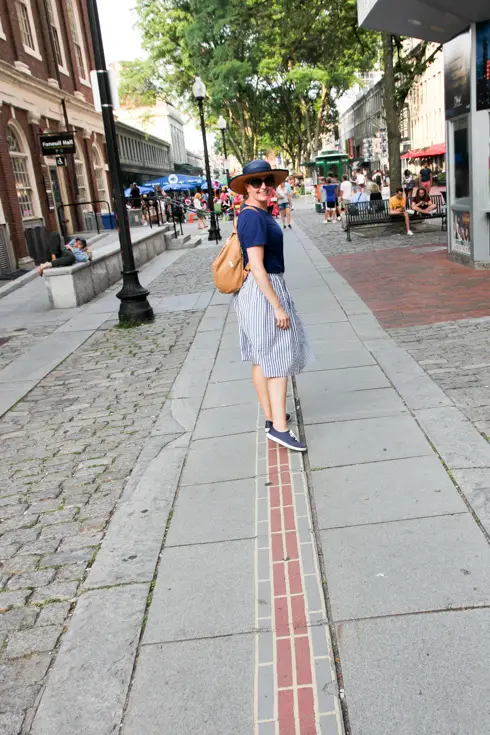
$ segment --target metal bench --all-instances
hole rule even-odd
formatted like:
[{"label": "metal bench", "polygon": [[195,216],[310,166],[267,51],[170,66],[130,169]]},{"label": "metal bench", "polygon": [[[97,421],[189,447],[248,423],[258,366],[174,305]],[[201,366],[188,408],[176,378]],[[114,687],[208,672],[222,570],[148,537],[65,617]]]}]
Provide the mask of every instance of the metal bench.
[{"label": "metal bench", "polygon": [[[347,205],[345,215],[345,222],[344,226],[346,231],[348,241],[351,241],[351,230],[354,228],[372,226],[380,224],[399,223],[404,221],[403,215],[390,215],[389,210],[389,200],[375,200],[367,202],[353,203]],[[445,200],[441,194],[436,195],[431,195],[431,200],[436,206],[432,213],[427,215],[423,215],[418,213],[413,213],[410,217],[410,222],[420,222],[424,220],[438,219],[442,219],[441,228],[443,230],[447,228],[447,213]],[[409,199],[407,208],[411,209],[411,199]]]}]

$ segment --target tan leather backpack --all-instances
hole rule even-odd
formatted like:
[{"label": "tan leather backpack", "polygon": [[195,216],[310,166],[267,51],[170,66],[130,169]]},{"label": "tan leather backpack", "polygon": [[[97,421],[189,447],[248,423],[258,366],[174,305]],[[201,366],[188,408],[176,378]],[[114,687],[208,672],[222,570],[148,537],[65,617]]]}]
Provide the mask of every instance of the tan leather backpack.
[{"label": "tan leather backpack", "polygon": [[240,290],[248,275],[249,269],[248,265],[244,268],[244,259],[242,250],[236,229],[234,228],[232,233],[216,258],[212,265],[213,279],[217,289],[224,294],[233,294]]}]

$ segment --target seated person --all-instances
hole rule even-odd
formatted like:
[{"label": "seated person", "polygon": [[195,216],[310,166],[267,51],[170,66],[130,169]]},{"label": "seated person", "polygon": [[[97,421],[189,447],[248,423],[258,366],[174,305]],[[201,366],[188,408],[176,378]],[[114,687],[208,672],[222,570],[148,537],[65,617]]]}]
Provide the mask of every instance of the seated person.
[{"label": "seated person", "polygon": [[47,262],[40,265],[37,269],[39,274],[42,276],[44,271],[48,268],[54,268],[71,266],[78,262],[85,262],[92,258],[92,252],[88,249],[86,241],[80,238],[74,238],[68,244],[61,248],[59,256],[53,254],[51,262]]},{"label": "seated person", "polygon": [[390,216],[404,217],[407,234],[412,237],[413,233],[410,229],[410,218],[406,208],[406,198],[404,194],[403,188],[400,187],[396,189],[396,195],[389,199],[389,212]]},{"label": "seated person", "polygon": [[350,204],[355,204],[365,202],[369,202],[369,198],[364,192],[364,185],[358,185],[354,187],[354,192],[350,201]]},{"label": "seated person", "polygon": [[432,201],[427,190],[423,187],[419,187],[417,190],[416,195],[411,204],[413,210],[419,214],[424,215],[430,215],[437,207]]}]

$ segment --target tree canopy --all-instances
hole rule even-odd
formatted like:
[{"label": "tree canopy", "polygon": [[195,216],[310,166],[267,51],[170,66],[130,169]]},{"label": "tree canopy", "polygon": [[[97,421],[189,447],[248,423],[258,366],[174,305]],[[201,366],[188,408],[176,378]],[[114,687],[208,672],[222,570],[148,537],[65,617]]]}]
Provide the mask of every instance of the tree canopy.
[{"label": "tree canopy", "polygon": [[312,157],[318,151],[321,136],[330,131],[337,122],[336,101],[356,80],[360,72],[371,70],[379,57],[377,34],[357,28],[356,0],[287,0],[209,0],[204,4],[195,0],[138,0],[137,7],[144,46],[150,55],[147,62],[124,63],[121,94],[124,100],[149,101],[160,96],[193,107],[192,86],[196,74],[202,77],[208,89],[207,113],[212,123],[222,113],[227,121],[229,143],[232,152],[242,163],[257,156],[259,150],[275,149],[285,151],[293,168]]}]

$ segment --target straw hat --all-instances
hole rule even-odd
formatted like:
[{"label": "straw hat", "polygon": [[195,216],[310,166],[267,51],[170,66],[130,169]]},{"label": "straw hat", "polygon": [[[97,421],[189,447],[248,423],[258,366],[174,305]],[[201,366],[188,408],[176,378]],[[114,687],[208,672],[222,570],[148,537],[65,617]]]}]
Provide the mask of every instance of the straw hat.
[{"label": "straw hat", "polygon": [[258,159],[246,164],[243,168],[242,173],[234,177],[230,181],[230,188],[235,192],[244,195],[247,193],[245,185],[250,179],[263,177],[268,175],[273,176],[275,187],[284,182],[289,175],[289,171],[282,169],[272,169],[271,165],[266,160]]}]

